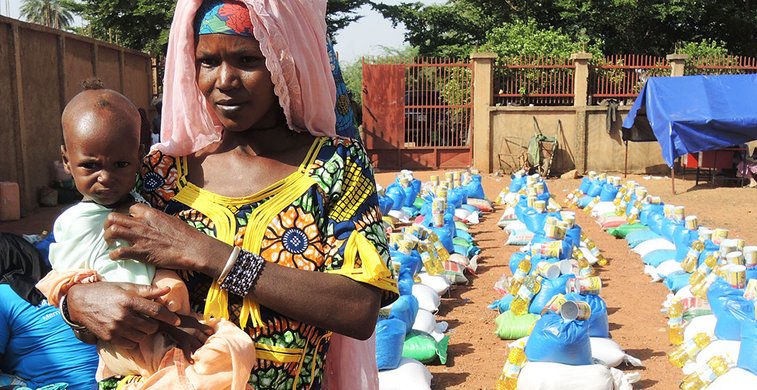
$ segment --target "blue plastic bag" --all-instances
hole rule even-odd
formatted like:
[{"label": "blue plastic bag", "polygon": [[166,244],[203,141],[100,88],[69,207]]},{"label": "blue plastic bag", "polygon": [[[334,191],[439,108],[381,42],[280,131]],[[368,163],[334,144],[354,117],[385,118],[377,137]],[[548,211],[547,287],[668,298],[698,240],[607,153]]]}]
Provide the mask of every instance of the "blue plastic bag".
[{"label": "blue plastic bag", "polygon": [[601,193],[603,186],[604,183],[597,180],[598,181],[594,181],[586,194],[591,197],[593,198],[599,196]]},{"label": "blue plastic bag", "polygon": [[400,210],[404,203],[405,197],[405,193],[401,185],[400,185],[395,182],[389,185],[386,190],[386,195],[392,199],[392,203],[391,210]]},{"label": "blue plastic bag", "polygon": [[575,276],[571,274],[566,274],[558,277],[559,278],[551,279],[543,278],[541,284],[541,289],[533,298],[529,307],[529,312],[533,314],[540,314],[546,305],[553,296],[565,292],[566,285],[568,278],[574,278]]},{"label": "blue plastic bag", "polygon": [[526,180],[524,176],[517,176],[513,175],[512,178],[509,188],[509,192],[514,193],[519,191],[525,184]]},{"label": "blue plastic bag", "polygon": [[630,248],[634,248],[643,242],[661,237],[660,235],[651,230],[638,230],[630,232],[627,236],[626,234],[626,239]]},{"label": "blue plastic bag", "polygon": [[643,262],[654,267],[658,266],[662,263],[669,260],[675,259],[675,250],[659,249],[651,252],[642,257]]},{"label": "blue plastic bag", "polygon": [[525,347],[525,352],[529,362],[551,362],[572,365],[588,365],[592,363],[592,357],[587,321],[564,321],[559,315],[550,312],[541,317],[536,323],[529,337]]},{"label": "blue plastic bag", "polygon": [[506,294],[500,299],[495,301],[487,307],[490,309],[497,310],[500,314],[505,312],[509,310],[511,304],[514,298],[511,294]]},{"label": "blue plastic bag", "polygon": [[737,365],[738,367],[749,371],[753,374],[757,375],[757,322],[753,320],[744,320],[741,324],[741,341]]},{"label": "blue plastic bag", "polygon": [[387,319],[379,321],[376,325],[376,357],[377,365],[379,370],[389,370],[396,369],[399,365],[402,355],[402,351],[407,330],[403,321],[396,319]]},{"label": "blue plastic bag", "polygon": [[468,185],[464,186],[465,192],[466,190],[467,197],[481,199],[487,199],[481,182],[481,175],[474,174],[470,176],[472,180]]},{"label": "blue plastic bag", "polygon": [[528,255],[524,252],[519,251],[512,254],[509,260],[509,264],[511,272],[512,273],[514,274],[518,267],[519,263]]},{"label": "blue plastic bag", "polygon": [[717,279],[710,287],[707,293],[707,298],[710,303],[712,311],[717,319],[715,330],[715,335],[718,339],[729,340],[740,340],[741,334],[741,323],[747,320],[754,320],[754,302],[743,297],[743,290],[732,288],[728,283],[721,279]]},{"label": "blue plastic bag", "polygon": [[602,186],[602,189],[599,195],[600,197],[600,201],[604,202],[613,201],[618,193],[618,189],[619,188],[608,182]]},{"label": "blue plastic bag", "polygon": [[585,195],[578,200],[577,206],[582,209],[586,207],[593,199],[595,198],[587,195]]},{"label": "blue plastic bag", "polygon": [[683,271],[678,271],[668,275],[664,280],[663,283],[671,292],[676,293],[681,289],[689,285],[691,274],[687,273]]},{"label": "blue plastic bag", "polygon": [[391,319],[397,319],[405,323],[407,332],[411,329],[415,321],[419,308],[419,303],[416,297],[412,295],[401,295],[391,306],[389,317]]},{"label": "blue plastic bag", "polygon": [[579,191],[584,194],[586,194],[589,190],[590,189],[592,184],[592,180],[588,177],[584,177],[583,179],[582,177],[581,183],[579,187]]},{"label": "blue plastic bag", "polygon": [[588,320],[588,332],[590,337],[596,337],[609,338],[609,322],[606,304],[602,297],[595,295],[583,295],[576,293],[570,293],[565,295],[566,300],[587,302],[591,308],[591,314]]}]

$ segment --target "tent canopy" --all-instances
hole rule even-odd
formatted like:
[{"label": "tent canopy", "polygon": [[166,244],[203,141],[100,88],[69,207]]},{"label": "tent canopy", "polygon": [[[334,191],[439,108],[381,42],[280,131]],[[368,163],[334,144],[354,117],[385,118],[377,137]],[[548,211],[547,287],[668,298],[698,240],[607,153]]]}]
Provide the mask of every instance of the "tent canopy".
[{"label": "tent canopy", "polygon": [[642,142],[658,141],[662,150],[662,155],[667,164],[672,167],[675,159],[686,154],[717,149],[748,142],[757,138],[757,75],[724,75],[713,76],[655,77],[648,79],[623,123],[623,140]]}]

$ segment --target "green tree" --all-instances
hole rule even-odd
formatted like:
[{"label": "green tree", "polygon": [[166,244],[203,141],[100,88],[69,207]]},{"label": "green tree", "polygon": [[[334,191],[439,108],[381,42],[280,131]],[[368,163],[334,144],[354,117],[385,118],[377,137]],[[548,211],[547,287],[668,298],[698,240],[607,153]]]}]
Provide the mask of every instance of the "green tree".
[{"label": "green tree", "polygon": [[334,39],[335,33],[350,24],[360,19],[363,16],[357,15],[357,9],[371,2],[368,0],[329,0],[327,4],[327,26],[328,32],[331,38]]},{"label": "green tree", "polygon": [[677,46],[684,42],[696,42],[706,39],[721,41],[730,52],[753,56],[757,54],[757,46],[753,43],[757,37],[757,8],[750,1],[736,0],[563,0],[540,1],[520,0],[449,0],[446,4],[425,6],[420,3],[405,3],[398,5],[374,5],[378,10],[395,24],[403,23],[408,30],[406,37],[409,43],[419,46],[423,54],[443,55],[451,51],[464,52],[484,43],[489,31],[504,24],[529,20],[541,29],[557,28],[574,39],[584,38],[588,45],[599,44],[602,51],[609,54],[633,53],[663,55],[672,53]]},{"label": "green tree", "polygon": [[73,1],[67,0],[23,0],[20,10],[20,16],[29,22],[44,25],[48,27],[59,29],[66,29],[72,24],[76,5]]},{"label": "green tree", "polygon": [[[168,32],[173,15],[176,0],[82,0],[83,15],[89,25],[79,30],[94,37],[105,40],[112,41],[118,44],[138,50],[146,51],[154,55],[160,55],[168,39]],[[369,0],[329,0],[327,6],[327,20],[329,34],[333,36],[335,32],[360,18],[356,13],[357,8],[369,2]]]}]

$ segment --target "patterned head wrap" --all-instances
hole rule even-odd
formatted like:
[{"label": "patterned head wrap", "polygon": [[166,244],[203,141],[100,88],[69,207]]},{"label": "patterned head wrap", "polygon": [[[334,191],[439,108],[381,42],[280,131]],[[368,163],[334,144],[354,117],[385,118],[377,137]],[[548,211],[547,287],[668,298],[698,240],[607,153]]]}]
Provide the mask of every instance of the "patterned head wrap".
[{"label": "patterned head wrap", "polygon": [[197,35],[212,34],[219,34],[236,35],[248,37],[253,37],[253,28],[248,9],[242,2],[234,0],[213,0],[211,1],[205,1],[199,9],[195,18],[194,29]]},{"label": "patterned head wrap", "polygon": [[[327,49],[326,22],[326,0],[241,0],[234,3],[242,4],[248,11],[252,27],[252,35],[258,41],[274,86],[274,91],[284,112],[289,129],[301,132],[307,131],[316,136],[335,136],[336,120],[335,111],[336,87]],[[178,0],[170,32],[164,82],[163,111],[161,126],[161,142],[153,147],[169,155],[184,156],[197,151],[221,139],[223,128],[197,86],[195,67],[195,22],[202,7],[218,0]],[[224,2],[219,11],[224,9],[229,2]]]}]

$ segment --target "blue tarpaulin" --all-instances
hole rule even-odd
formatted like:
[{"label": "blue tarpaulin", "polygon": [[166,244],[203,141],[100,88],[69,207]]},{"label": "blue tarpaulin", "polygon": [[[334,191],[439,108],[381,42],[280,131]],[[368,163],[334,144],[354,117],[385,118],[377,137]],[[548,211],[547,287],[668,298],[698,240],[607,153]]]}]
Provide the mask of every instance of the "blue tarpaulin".
[{"label": "blue tarpaulin", "polygon": [[718,149],[748,142],[757,138],[757,75],[722,75],[713,76],[655,77],[648,79],[623,123],[623,140],[628,141],[658,141],[662,150],[662,155],[668,165],[672,167],[675,159],[686,154]]}]

